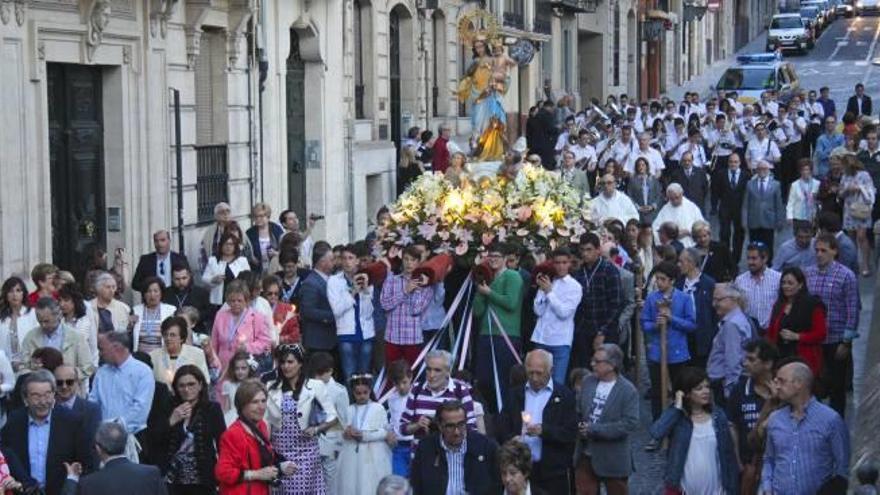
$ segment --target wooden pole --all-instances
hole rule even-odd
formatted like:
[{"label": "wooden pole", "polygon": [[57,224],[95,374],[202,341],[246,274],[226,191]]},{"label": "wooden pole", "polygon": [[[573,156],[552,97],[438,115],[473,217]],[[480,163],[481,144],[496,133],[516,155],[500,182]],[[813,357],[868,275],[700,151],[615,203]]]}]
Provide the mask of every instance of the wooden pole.
[{"label": "wooden pole", "polygon": [[644,268],[641,264],[637,264],[635,272],[635,302],[636,306],[635,315],[635,319],[632,336],[630,342],[634,349],[635,360],[633,366],[636,388],[639,389],[641,378],[640,367],[644,354],[643,336],[640,316],[644,305],[644,301],[642,295],[642,287],[644,283]]},{"label": "wooden pole", "polygon": [[[668,327],[668,318],[666,322],[660,325],[660,348],[661,354],[660,358],[661,388],[660,392],[661,402],[661,408],[664,409],[668,406],[668,393],[670,377],[669,378],[667,337]],[[659,308],[669,308],[670,302],[665,298],[657,303]]]}]

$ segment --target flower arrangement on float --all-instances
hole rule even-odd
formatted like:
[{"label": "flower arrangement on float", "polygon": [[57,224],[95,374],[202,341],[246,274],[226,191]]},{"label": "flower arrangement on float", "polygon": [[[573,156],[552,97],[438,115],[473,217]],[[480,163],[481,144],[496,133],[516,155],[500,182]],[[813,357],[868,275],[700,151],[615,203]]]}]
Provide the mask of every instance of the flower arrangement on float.
[{"label": "flower arrangement on float", "polygon": [[495,241],[515,243],[526,247],[533,252],[551,250],[577,240],[589,227],[589,204],[582,204],[578,192],[557,174],[531,165],[525,165],[514,181],[502,176],[462,177],[461,187],[457,187],[440,174],[425,173],[412,183],[389,209],[390,219],[385,225],[379,227],[378,238],[386,251],[393,246],[404,246],[416,242],[424,242],[437,252],[452,252],[459,257],[471,260],[485,247]]}]

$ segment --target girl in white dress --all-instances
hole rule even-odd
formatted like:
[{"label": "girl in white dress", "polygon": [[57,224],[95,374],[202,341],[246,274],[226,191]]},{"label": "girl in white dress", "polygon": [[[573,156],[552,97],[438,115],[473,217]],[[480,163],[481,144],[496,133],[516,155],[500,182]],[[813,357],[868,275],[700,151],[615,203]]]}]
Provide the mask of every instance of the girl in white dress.
[{"label": "girl in white dress", "polygon": [[256,369],[256,363],[247,352],[241,351],[235,354],[231,360],[221,387],[221,405],[223,409],[227,426],[231,425],[239,416],[234,405],[234,398],[239,385],[244,381],[257,378]]},{"label": "girl in white dress", "polygon": [[355,401],[349,406],[348,422],[343,433],[344,442],[339,458],[338,488],[337,493],[354,495],[358,494],[371,495],[376,493],[376,489],[381,479],[392,473],[391,458],[391,450],[388,441],[392,436],[388,428],[388,420],[384,408],[372,399],[372,376],[368,374],[351,376],[349,387]]}]

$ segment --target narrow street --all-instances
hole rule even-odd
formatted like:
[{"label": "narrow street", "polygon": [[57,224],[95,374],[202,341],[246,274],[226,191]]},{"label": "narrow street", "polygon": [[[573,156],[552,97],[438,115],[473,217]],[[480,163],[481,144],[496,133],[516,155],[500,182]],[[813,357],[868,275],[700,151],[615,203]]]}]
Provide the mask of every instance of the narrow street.
[{"label": "narrow street", "polygon": [[[855,18],[839,18],[822,33],[813,50],[803,55],[796,54],[786,55],[786,59],[794,64],[800,79],[801,88],[808,90],[828,86],[837,105],[839,119],[856,82],[861,82],[865,85],[867,94],[880,94],[880,68],[873,65],[880,28],[880,16]],[[649,439],[648,429],[651,423],[649,402],[643,398],[641,410],[642,425],[635,437],[633,454],[636,471],[631,479],[630,492],[637,495],[653,495],[662,492],[666,452],[646,453],[643,448]],[[860,337],[853,345],[853,389],[846,419],[851,431],[855,431],[855,404],[857,404],[865,370],[866,349],[873,311],[875,278],[860,278],[862,308],[859,324]],[[765,37],[762,35],[747,45],[741,53],[763,51]],[[647,370],[642,368],[640,389],[644,393],[648,386]],[[685,86],[687,90],[698,90],[702,94],[707,89],[694,86],[702,83],[693,81]],[[777,237],[777,245],[792,236],[789,228]],[[708,71],[704,78],[706,86],[715,82],[710,79],[717,71]],[[677,95],[685,89],[669,92]]]}]

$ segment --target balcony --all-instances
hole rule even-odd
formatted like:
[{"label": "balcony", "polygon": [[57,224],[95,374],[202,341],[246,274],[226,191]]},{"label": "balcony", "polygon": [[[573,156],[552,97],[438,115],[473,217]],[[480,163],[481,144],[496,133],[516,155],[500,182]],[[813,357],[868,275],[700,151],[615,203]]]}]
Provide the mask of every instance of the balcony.
[{"label": "balcony", "polygon": [[597,12],[599,0],[553,0],[549,2],[554,11],[565,13],[571,13],[575,14],[580,13],[593,13]]},{"label": "balcony", "polygon": [[504,26],[513,28],[521,30],[525,29],[524,17],[521,13],[513,12],[509,12],[505,11],[503,15],[503,22]]},{"label": "balcony", "polygon": [[219,145],[195,146],[197,158],[197,205],[198,223],[214,221],[214,207],[218,202],[229,202],[228,185],[228,153],[226,144]]}]

